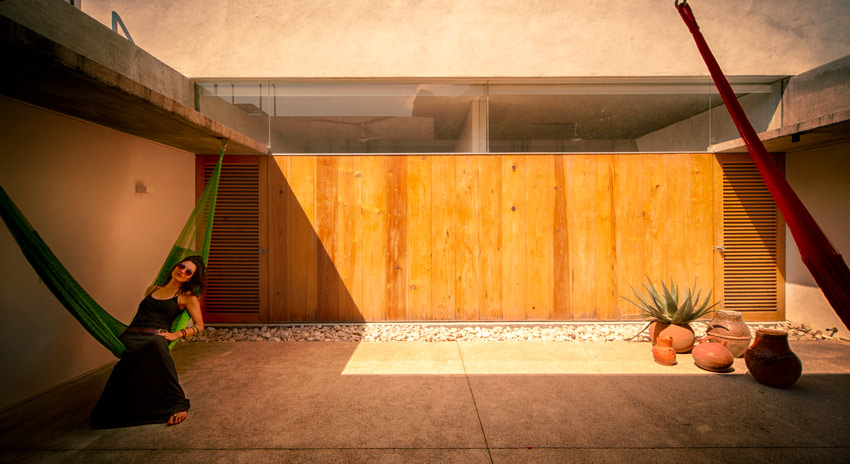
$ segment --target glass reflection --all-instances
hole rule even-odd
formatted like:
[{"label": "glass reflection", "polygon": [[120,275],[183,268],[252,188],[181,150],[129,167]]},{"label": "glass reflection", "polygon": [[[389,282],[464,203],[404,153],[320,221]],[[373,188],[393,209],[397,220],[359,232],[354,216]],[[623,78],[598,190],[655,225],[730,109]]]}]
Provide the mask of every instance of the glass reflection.
[{"label": "glass reflection", "polygon": [[480,124],[479,108],[483,97],[483,86],[465,85],[400,84],[354,84],[344,85],[322,84],[273,84],[274,106],[271,121],[271,131],[279,136],[279,143],[272,146],[274,152],[305,153],[444,153],[482,151],[480,145],[475,143],[473,127]]},{"label": "glass reflection", "polygon": [[[534,84],[353,83],[243,82],[206,82],[198,84],[198,106],[204,114],[259,141],[265,141],[273,153],[503,153],[514,152],[541,153],[585,152],[595,153],[666,152],[701,152],[738,136],[712,83],[704,79],[670,79],[594,83]],[[735,84],[736,92],[757,131],[767,130],[773,122],[781,97],[781,85],[764,77],[754,84]]]}]

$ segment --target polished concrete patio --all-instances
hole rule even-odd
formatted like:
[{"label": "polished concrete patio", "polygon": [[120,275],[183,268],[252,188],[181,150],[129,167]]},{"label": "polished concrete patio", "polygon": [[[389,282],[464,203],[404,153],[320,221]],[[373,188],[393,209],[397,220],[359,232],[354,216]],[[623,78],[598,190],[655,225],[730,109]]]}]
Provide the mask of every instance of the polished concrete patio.
[{"label": "polished concrete patio", "polygon": [[0,413],[0,462],[183,462],[447,462],[470,463],[547,462],[807,462],[849,462],[850,454],[850,343],[825,342],[791,342],[804,364],[804,375],[793,388],[782,390],[766,387],[750,377],[742,359],[737,360],[731,373],[715,374],[697,369],[689,355],[680,355],[677,366],[665,367],[653,363],[648,342],[521,342],[369,343],[325,342],[196,343],[179,345],[174,351],[183,386],[192,402],[188,420],[179,426],[153,425],[102,431],[90,429],[87,417],[108,376],[111,365]]}]

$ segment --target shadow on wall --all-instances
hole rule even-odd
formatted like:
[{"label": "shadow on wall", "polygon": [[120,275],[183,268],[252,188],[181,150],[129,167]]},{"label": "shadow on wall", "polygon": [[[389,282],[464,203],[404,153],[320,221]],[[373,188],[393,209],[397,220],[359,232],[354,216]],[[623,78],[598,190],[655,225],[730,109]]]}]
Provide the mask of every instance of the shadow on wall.
[{"label": "shadow on wall", "polygon": [[[320,157],[316,163],[305,163],[302,158],[272,159],[269,164],[269,282],[270,288],[269,321],[366,321],[351,291],[345,282],[358,282],[355,246],[346,246],[348,240],[355,239],[359,205],[355,203],[340,205],[341,212],[337,214],[338,188],[337,157]],[[314,173],[323,179],[321,189],[295,192],[286,178],[292,175],[310,175]],[[322,176],[323,172],[335,174]]]}]

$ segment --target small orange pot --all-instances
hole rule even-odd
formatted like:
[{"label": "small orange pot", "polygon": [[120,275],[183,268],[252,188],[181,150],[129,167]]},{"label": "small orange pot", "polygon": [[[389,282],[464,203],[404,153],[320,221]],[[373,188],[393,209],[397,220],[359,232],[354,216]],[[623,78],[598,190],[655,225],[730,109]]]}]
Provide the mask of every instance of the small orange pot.
[{"label": "small orange pot", "polygon": [[673,339],[670,337],[661,337],[656,340],[657,343],[653,346],[652,351],[654,360],[659,364],[667,366],[671,366],[677,364],[676,357],[676,352],[673,347]]}]

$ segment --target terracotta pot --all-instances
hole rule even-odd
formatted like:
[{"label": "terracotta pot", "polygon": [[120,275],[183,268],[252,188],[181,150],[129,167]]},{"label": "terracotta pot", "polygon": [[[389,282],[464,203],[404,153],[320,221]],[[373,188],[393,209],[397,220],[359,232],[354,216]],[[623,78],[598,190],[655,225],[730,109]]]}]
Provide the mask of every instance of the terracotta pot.
[{"label": "terracotta pot", "polygon": [[745,351],[750,344],[752,337],[751,331],[747,325],[743,320],[741,312],[735,311],[717,311],[714,317],[709,324],[707,334],[715,338],[726,341],[726,348],[731,352],[734,357],[742,357]]},{"label": "terracotta pot", "polygon": [[661,337],[657,339],[657,343],[652,348],[653,357],[656,363],[667,366],[671,366],[676,364],[676,351],[672,348],[673,339],[670,337]]},{"label": "terracotta pot", "polygon": [[802,372],[802,365],[800,359],[791,349],[789,345],[787,332],[771,329],[757,329],[754,343],[745,352],[745,361],[751,375],[760,382],[766,385],[779,388],[786,388],[792,386],[799,378]]},{"label": "terracotta pot", "polygon": [[654,346],[658,337],[670,337],[673,339],[672,344],[673,349],[678,353],[687,353],[691,351],[695,342],[695,336],[693,331],[689,324],[682,325],[678,325],[657,321],[653,321],[649,327],[651,341]]},{"label": "terracotta pot", "polygon": [[730,350],[726,348],[726,341],[708,336],[700,339],[699,344],[694,347],[692,354],[695,364],[699,367],[706,370],[714,372],[723,372],[728,370],[734,362],[734,358]]}]

